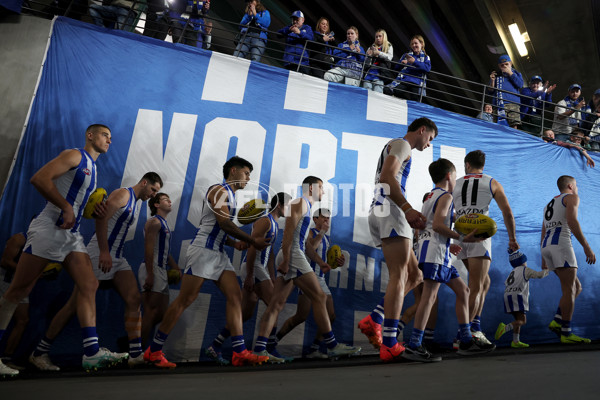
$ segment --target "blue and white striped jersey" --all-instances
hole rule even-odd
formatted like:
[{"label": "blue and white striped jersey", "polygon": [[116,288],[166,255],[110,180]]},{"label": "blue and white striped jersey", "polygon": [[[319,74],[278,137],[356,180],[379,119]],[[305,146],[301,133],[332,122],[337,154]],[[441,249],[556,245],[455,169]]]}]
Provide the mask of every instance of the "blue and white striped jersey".
[{"label": "blue and white striped jersey", "polygon": [[227,238],[227,234],[221,228],[217,220],[214,212],[207,198],[209,192],[216,189],[215,186],[220,186],[226,189],[227,196],[217,199],[220,205],[225,204],[229,211],[229,219],[233,220],[235,213],[235,193],[227,183],[219,184],[213,185],[207,190],[207,194],[203,200],[202,215],[201,213],[200,225],[197,231],[196,235],[191,244],[197,246],[222,252],[224,251],[224,246]]},{"label": "blue and white striped jersey", "polygon": [[[72,207],[75,217],[75,224],[70,232],[78,232],[81,220],[85,206],[91,193],[95,190],[97,177],[96,172],[96,163],[85,149],[75,149],[81,152],[81,160],[78,166],[71,169],[64,174],[57,178],[54,182],[61,196],[63,196]],[[63,224],[62,210],[50,202],[47,202],[44,208],[38,216],[49,218],[55,222],[58,227]]]}]

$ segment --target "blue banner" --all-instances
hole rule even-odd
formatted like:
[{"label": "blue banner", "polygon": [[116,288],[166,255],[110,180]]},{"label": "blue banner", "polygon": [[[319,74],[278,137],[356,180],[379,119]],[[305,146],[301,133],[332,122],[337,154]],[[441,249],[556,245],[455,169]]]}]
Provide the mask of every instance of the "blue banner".
[{"label": "blue banner", "polygon": [[[481,149],[487,153],[486,171],[503,185],[517,222],[517,238],[533,269],[542,266],[539,246],[544,206],[557,194],[556,179],[564,173],[576,177],[581,197],[579,220],[592,249],[600,251],[600,220],[595,217],[595,201],[600,198],[599,171],[588,168],[578,152],[545,143],[523,132],[355,87],[332,83],[269,66],[182,45],[161,42],[126,32],[106,29],[60,17],[55,20],[46,61],[17,157],[0,204],[4,227],[0,235],[3,242],[13,233],[25,230],[32,215],[40,210],[45,202],[28,182],[34,172],[65,149],[84,146],[84,128],[93,123],[107,124],[112,130],[112,148],[98,159],[98,185],[109,191],[135,184],[147,170],[160,173],[174,205],[168,221],[174,232],[172,254],[182,267],[185,262],[185,250],[194,235],[200,216],[202,199],[208,186],[222,180],[222,165],[234,153],[253,162],[252,179],[275,190],[295,193],[306,175],[321,176],[328,189],[322,204],[332,209],[331,241],[341,246],[346,256],[346,265],[327,275],[336,307],[335,333],[342,342],[368,343],[356,328],[357,322],[376,305],[385,292],[387,269],[381,268],[382,252],[373,246],[366,221],[377,161],[383,145],[391,138],[404,136],[409,122],[423,115],[435,121],[440,131],[431,148],[415,152],[407,189],[409,202],[419,207],[424,193],[433,188],[426,167],[440,156],[454,161],[459,176],[464,173],[463,158],[470,150]],[[207,346],[225,323],[224,298],[212,283],[205,284],[197,301],[177,325],[172,352],[181,360],[197,360],[199,348]],[[503,311],[504,280],[511,270],[506,252],[507,236],[500,212],[494,202],[490,215],[498,222],[499,231],[493,239],[491,285],[482,318],[482,328],[491,337],[498,323],[512,320]],[[547,279],[532,281],[528,323],[520,336],[529,344],[557,340],[547,328],[560,299],[560,282],[553,273]],[[583,293],[578,297],[573,321],[578,335],[600,338],[597,314],[598,298],[593,289],[600,276],[596,267],[586,266],[582,247],[574,241]],[[27,339],[33,344],[45,329],[53,313],[68,296],[71,279],[62,275],[58,283],[41,282],[32,294],[32,325]],[[114,348],[117,337],[124,335],[121,300],[111,291],[100,291],[98,298],[98,322],[101,344]],[[457,331],[453,294],[448,288],[441,288],[436,341],[448,343]],[[141,216],[125,247],[125,255],[136,273],[143,257],[143,226],[148,214],[143,206]],[[54,352],[67,356],[80,353],[79,333],[74,321],[58,340]],[[293,354],[312,342],[316,329],[311,321],[282,342]],[[243,326],[249,346],[258,325],[255,317]],[[295,294],[280,317],[280,322],[295,312]],[[93,221],[85,221],[82,231],[87,240],[93,232]],[[239,269],[242,253],[230,251],[234,266]],[[412,294],[407,296],[406,305],[413,302]]]}]

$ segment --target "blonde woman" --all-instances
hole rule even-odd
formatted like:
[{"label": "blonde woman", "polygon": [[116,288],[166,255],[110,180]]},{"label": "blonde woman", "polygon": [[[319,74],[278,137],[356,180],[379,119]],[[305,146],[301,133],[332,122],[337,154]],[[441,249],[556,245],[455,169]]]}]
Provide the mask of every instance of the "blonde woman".
[{"label": "blonde woman", "polygon": [[386,31],[382,29],[376,30],[374,43],[367,49],[366,54],[371,59],[371,65],[364,79],[363,87],[383,94],[384,80],[392,80],[394,78],[390,76],[391,61],[393,57],[393,46],[388,40]]},{"label": "blonde woman", "polygon": [[364,59],[364,49],[360,46],[358,29],[352,25],[346,32],[346,41],[339,44],[337,49],[334,50],[333,55],[338,60],[335,67],[324,74],[324,79],[333,82],[341,82],[345,80],[345,83],[355,86],[359,86]]},{"label": "blonde woman", "polygon": [[402,55],[396,68],[400,70],[395,80],[391,84],[384,86],[384,93],[411,100],[418,101],[421,94],[425,95],[425,78],[427,74],[431,69],[431,64],[429,56],[425,52],[425,41],[421,35],[416,35],[411,38],[409,46],[411,51]]}]

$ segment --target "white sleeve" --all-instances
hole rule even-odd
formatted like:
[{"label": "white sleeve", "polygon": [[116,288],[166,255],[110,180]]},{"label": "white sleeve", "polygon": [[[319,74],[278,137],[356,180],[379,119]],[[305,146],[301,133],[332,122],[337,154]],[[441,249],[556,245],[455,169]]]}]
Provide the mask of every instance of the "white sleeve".
[{"label": "white sleeve", "polygon": [[567,111],[566,106],[566,102],[563,100],[562,100],[557,103],[557,107],[556,108],[555,113],[558,114],[562,115],[563,114]]},{"label": "white sleeve", "polygon": [[388,48],[387,52],[380,52],[379,55],[380,58],[385,59],[391,61],[393,58],[393,47],[390,43],[390,45]]},{"label": "white sleeve", "polygon": [[410,156],[411,152],[411,148],[407,141],[401,139],[392,141],[389,145],[389,149],[388,154],[397,158],[400,163],[402,163],[407,160]]},{"label": "white sleeve", "polygon": [[534,270],[527,267],[525,267],[525,271],[524,274],[526,279],[532,279],[530,278],[539,279],[546,277],[549,273],[549,270],[547,269],[539,271]]}]

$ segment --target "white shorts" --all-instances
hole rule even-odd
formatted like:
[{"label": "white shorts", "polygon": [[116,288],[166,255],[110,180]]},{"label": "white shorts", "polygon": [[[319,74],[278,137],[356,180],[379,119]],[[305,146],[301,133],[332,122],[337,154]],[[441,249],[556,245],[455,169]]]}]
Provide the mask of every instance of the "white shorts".
[{"label": "white shorts", "polygon": [[[479,257],[488,257],[491,261],[491,237],[480,242],[470,243],[463,243],[460,245],[462,248],[461,252],[457,255],[457,259],[463,260],[463,259]],[[454,243],[459,244],[456,240]]]},{"label": "white shorts", "polygon": [[[331,293],[329,288],[327,284],[326,283],[324,276],[317,276],[317,280],[323,292],[324,293],[328,296],[331,296]],[[298,294],[301,295],[303,294],[302,290],[299,288],[298,289]]]},{"label": "white shorts", "polygon": [[544,260],[549,270],[554,270],[558,268],[569,267],[577,268],[577,262],[575,254],[572,245],[569,244],[565,245],[557,244],[559,245],[548,245],[544,248],[541,249],[541,253]]},{"label": "white shorts", "polygon": [[[7,291],[11,284],[11,282],[6,282],[4,278],[7,271],[0,267],[0,296],[1,296]],[[20,304],[28,304],[29,302],[29,298],[27,295],[26,297],[22,299],[19,303]]]},{"label": "white shorts", "polygon": [[186,265],[183,273],[211,280],[217,281],[225,271],[234,271],[233,267],[226,253],[194,245],[190,245],[188,248],[186,258]]},{"label": "white shorts", "polygon": [[112,261],[112,266],[111,270],[105,273],[99,267],[99,248],[95,245],[88,245],[87,250],[91,260],[94,274],[99,281],[103,281],[112,280],[117,271],[131,271],[132,269],[125,258],[116,258],[111,253]]},{"label": "white shorts", "polygon": [[[261,266],[256,266],[255,264],[254,271],[254,279],[255,283],[259,283],[265,281],[270,280],[271,278],[266,268]],[[246,262],[244,262],[241,266],[240,273],[240,277],[243,282],[247,276]]]},{"label": "white shorts", "polygon": [[[291,279],[294,279],[300,276],[314,271],[307,260],[305,254],[298,249],[292,248],[290,252],[291,258],[289,264],[289,268],[287,274],[283,277],[287,281]],[[283,258],[281,249],[277,254],[275,262],[276,267],[282,262]]]},{"label": "white shorts", "polygon": [[402,210],[396,206],[387,202],[382,205],[378,205],[371,208],[369,212],[368,219],[369,227],[372,238],[377,247],[381,247],[381,239],[396,237],[404,237],[413,240],[413,231],[408,222]]},{"label": "white shorts", "polygon": [[27,232],[27,240],[23,252],[47,259],[52,261],[63,262],[68,255],[73,252],[87,253],[83,238],[79,232],[71,232],[70,230],[62,229],[55,225],[55,221],[45,217],[44,215],[40,215],[32,221]]},{"label": "white shorts", "polygon": [[[164,268],[161,268],[155,265],[153,268],[154,278],[154,282],[152,287],[149,291],[169,295],[169,288],[167,272]],[[145,263],[142,263],[139,268],[138,273],[138,282],[140,287],[140,291],[143,292],[145,291],[143,287],[147,276],[147,272]]]}]

